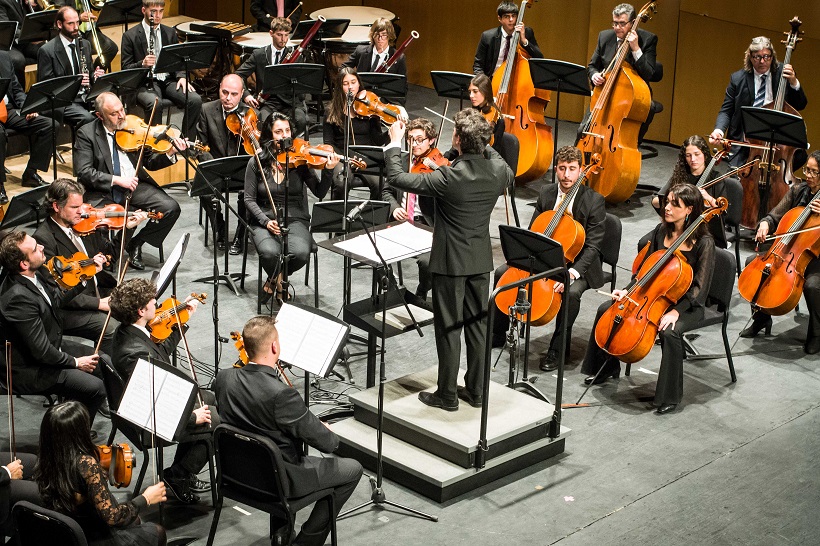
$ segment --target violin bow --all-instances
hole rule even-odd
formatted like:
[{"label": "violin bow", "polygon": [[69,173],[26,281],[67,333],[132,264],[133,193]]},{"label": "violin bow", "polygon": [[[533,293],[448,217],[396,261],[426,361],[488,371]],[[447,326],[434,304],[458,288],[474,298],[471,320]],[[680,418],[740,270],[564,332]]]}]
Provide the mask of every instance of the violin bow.
[{"label": "violin bow", "polygon": [[10,341],[6,341],[4,347],[5,351],[6,367],[7,405],[8,403],[9,434],[10,450],[10,462],[13,462],[17,459],[16,454],[16,438],[14,422],[13,384],[12,381],[12,345]]},{"label": "violin bow", "polygon": [[820,225],[815,226],[808,228],[802,229],[795,231],[787,231],[787,232],[766,237],[764,242],[774,240],[788,236],[795,235],[808,232],[813,231],[820,229]]},{"label": "violin bow", "polygon": [[[179,317],[179,312],[175,311],[173,313],[176,320],[177,326],[181,334],[188,360],[190,373],[193,380],[197,385],[197,400],[201,408],[205,406],[204,402],[199,389],[198,381],[195,370],[193,366],[193,359],[188,345],[186,333],[180,318]],[[210,422],[207,427],[211,428]],[[176,299],[173,295],[171,299]],[[188,301],[186,300],[186,306]]]}]

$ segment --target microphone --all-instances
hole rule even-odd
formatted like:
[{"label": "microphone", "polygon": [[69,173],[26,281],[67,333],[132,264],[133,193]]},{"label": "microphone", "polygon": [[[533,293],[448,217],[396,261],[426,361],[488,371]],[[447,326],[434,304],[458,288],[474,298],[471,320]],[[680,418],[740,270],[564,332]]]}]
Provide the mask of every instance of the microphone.
[{"label": "microphone", "polygon": [[350,223],[354,222],[360,216],[362,212],[365,208],[370,202],[369,198],[358,205],[358,206],[354,207],[346,217],[347,222]]}]

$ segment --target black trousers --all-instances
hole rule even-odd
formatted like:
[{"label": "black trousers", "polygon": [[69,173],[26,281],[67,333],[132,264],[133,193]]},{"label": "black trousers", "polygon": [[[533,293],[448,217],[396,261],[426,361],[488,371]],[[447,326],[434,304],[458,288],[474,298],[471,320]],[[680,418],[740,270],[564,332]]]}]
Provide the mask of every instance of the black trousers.
[{"label": "black trousers", "polygon": [[[137,210],[161,212],[163,215],[162,219],[156,222],[150,221],[143,224],[141,228],[131,240],[130,244],[137,246],[147,243],[158,248],[170,232],[181,213],[180,207],[176,200],[168,195],[163,189],[151,182],[141,180],[134,191],[129,206],[130,210]],[[114,202],[110,195],[106,195],[93,204],[97,206]]]},{"label": "black trousers", "polygon": [[[78,337],[92,341],[96,345],[105,324],[107,313],[98,310],[74,309],[63,309],[61,314],[63,321],[63,335]],[[119,324],[112,316],[107,325],[100,349],[103,353],[112,354],[112,343],[115,331]]]},{"label": "black trousers", "polygon": [[[208,461],[208,449],[207,444],[212,441],[212,432],[221,422],[216,406],[216,400],[212,392],[200,389],[203,402],[208,406],[211,413],[211,424],[188,426],[183,431],[174,456],[171,473],[176,477],[185,478],[192,474],[197,474],[204,468]],[[198,402],[195,402],[195,407],[198,407]]]},{"label": "black trousers", "polygon": [[[30,153],[26,171],[38,170],[47,172],[52,156],[52,141],[51,136],[52,122],[51,118],[44,116],[38,116],[28,121],[24,116],[20,116],[18,110],[9,110],[7,122],[0,125],[0,167],[5,167],[7,143],[8,138],[6,130],[11,129],[29,137],[30,145]],[[0,182],[5,182],[6,178],[5,170],[0,168]]]},{"label": "black trousers", "polygon": [[[305,266],[308,262],[313,241],[307,225],[301,222],[293,222],[289,224],[288,251],[291,257],[289,261],[288,270],[289,275]],[[263,268],[267,275],[271,275],[279,262],[282,251],[282,246],[277,238],[272,235],[264,226],[253,225],[251,231],[256,249]]]},{"label": "black trousers", "polygon": [[95,120],[95,117],[82,101],[78,100],[73,103],[65,107],[61,112],[63,121],[76,129]]},{"label": "black trousers", "polygon": [[486,306],[489,289],[489,273],[466,276],[451,276],[433,273],[432,280],[434,323],[437,353],[439,361],[438,380],[438,395],[445,403],[452,404],[457,403],[457,395],[456,391],[461,352],[461,334],[464,330],[467,353],[467,371],[465,375],[465,386],[472,395],[483,394],[483,389],[486,329],[487,321]]},{"label": "black trousers", "polygon": [[[13,524],[11,516],[11,509],[17,501],[24,500],[40,506],[42,502],[39,493],[38,484],[31,480],[37,458],[34,454],[17,452],[16,456],[21,462],[23,466],[23,478],[12,480],[5,487],[6,491],[0,491],[0,528],[4,536],[11,536],[13,532]],[[11,452],[0,452],[0,459],[5,463],[12,460]]]},{"label": "black trousers", "polygon": [[46,42],[39,42],[35,43],[29,42],[14,43],[9,51],[9,55],[19,82],[21,86],[25,87],[25,68],[27,64],[37,64],[38,60],[38,54],[40,47]]},{"label": "black trousers", "polygon": [[[202,98],[194,91],[190,91],[188,95],[188,102],[186,108],[186,96],[184,88],[176,89],[177,80],[169,76],[165,81],[154,80],[153,83],[139,90],[136,97],[137,102],[143,109],[145,113],[144,118],[146,122],[150,119],[155,98],[168,99],[176,106],[185,110],[182,129],[182,134],[191,139],[196,139],[196,125],[199,119],[202,106]],[[161,100],[157,106],[158,110],[154,116],[154,124],[161,124],[163,111]]]},{"label": "black trousers", "polygon": [[[803,288],[803,295],[807,303],[809,318],[807,333],[808,340],[812,340],[820,337],[820,259],[814,259],[808,265],[805,272],[805,280]],[[745,260],[747,266],[755,257],[754,255]],[[762,310],[760,313],[765,314]]]},{"label": "black trousers", "polygon": [[[382,191],[380,179],[379,175],[364,174],[348,169],[348,189],[355,187],[360,187],[365,186],[370,189],[370,200],[380,200]],[[344,166],[340,161],[333,170],[325,169],[321,172],[323,177],[332,176],[331,187],[331,198],[334,200],[343,200],[345,187]]]},{"label": "black trousers", "polygon": [[[106,393],[99,369],[99,364],[93,374],[77,369],[62,369],[54,386],[34,394],[56,394],[68,399],[76,400],[84,404],[88,410],[92,423],[99,409],[106,400]],[[66,340],[63,340],[61,347],[63,351],[75,357],[87,356],[93,354],[93,348]],[[100,352],[100,360],[106,359],[110,364],[110,358],[107,354]]]}]

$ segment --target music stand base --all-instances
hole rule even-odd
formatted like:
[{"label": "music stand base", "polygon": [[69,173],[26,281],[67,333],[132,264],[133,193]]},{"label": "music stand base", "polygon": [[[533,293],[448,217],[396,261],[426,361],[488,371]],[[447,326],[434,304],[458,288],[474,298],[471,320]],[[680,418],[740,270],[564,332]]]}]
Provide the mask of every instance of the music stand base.
[{"label": "music stand base", "polygon": [[[221,282],[224,281],[228,287],[232,289],[236,296],[239,296],[240,292],[236,284],[236,281],[240,281],[244,276],[240,273],[231,273],[227,274],[221,274],[216,277],[217,282]],[[214,284],[214,276],[209,277],[206,277],[195,279],[194,282],[201,282],[209,284]],[[248,274],[243,275],[248,277]]]},{"label": "music stand base", "polygon": [[383,488],[377,486],[376,479],[371,476],[370,481],[372,491],[370,500],[346,511],[339,514],[336,518],[343,518],[363,508],[373,506],[381,506],[385,505],[400,509],[433,522],[438,522],[438,517],[388,500],[387,501],[385,492]]}]

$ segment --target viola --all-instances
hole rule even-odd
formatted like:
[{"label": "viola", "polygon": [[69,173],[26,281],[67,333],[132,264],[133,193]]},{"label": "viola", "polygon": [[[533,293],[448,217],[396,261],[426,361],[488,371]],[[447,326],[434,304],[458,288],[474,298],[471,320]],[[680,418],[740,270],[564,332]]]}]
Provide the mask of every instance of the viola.
[{"label": "viola", "polygon": [[189,318],[189,313],[187,309],[190,299],[195,299],[201,303],[205,303],[206,297],[205,293],[197,294],[192,292],[189,300],[181,302],[173,296],[162,302],[156,309],[156,315],[147,325],[152,341],[158,343],[165,340],[171,335],[173,326],[180,324],[185,324]]},{"label": "viola", "polygon": [[238,360],[234,363],[233,368],[241,368],[248,364],[249,358],[245,348],[244,341],[242,336],[239,332],[233,331],[229,333],[231,338],[234,342],[234,344],[238,351]]},{"label": "viola", "polygon": [[[528,61],[530,56],[520,44],[520,33],[514,32],[511,39],[508,57],[495,72],[492,79],[492,86],[497,105],[505,120],[506,131],[516,136],[519,142],[519,156],[515,179],[526,183],[544,175],[550,167],[553,157],[553,138],[551,128],[544,123],[546,109],[551,96],[549,91],[534,88]],[[518,23],[522,23],[528,1],[523,0],[518,13]]]},{"label": "viola", "polygon": [[[303,165],[307,165],[311,168],[318,169],[324,169],[329,158],[333,152],[333,147],[328,144],[322,144],[315,146],[311,146],[309,142],[303,139],[295,138],[291,149],[287,152],[280,152],[277,156],[277,161],[281,164],[287,163],[290,168],[294,168]],[[364,160],[358,157],[339,156],[341,161],[349,162],[352,167],[362,170],[367,168],[367,166]]]},{"label": "viola", "polygon": [[[83,253],[79,251],[70,257],[56,256],[53,257],[45,264],[54,279],[61,288],[68,289],[92,278],[97,273],[95,260],[89,258]],[[106,261],[109,263],[112,257],[106,254]]]},{"label": "viola", "polygon": [[418,158],[415,158],[412,166],[409,172],[416,174],[428,174],[436,170],[442,166],[450,166],[450,161],[436,148],[431,148],[426,154]]},{"label": "viola", "polygon": [[[591,97],[589,120],[582,130],[582,136],[577,145],[584,154],[585,162],[596,152],[603,157],[601,170],[591,176],[589,182],[590,187],[603,196],[608,203],[620,203],[629,198],[637,188],[641,167],[641,154],[637,147],[638,134],[649,113],[651,102],[651,95],[648,85],[629,63],[625,61],[630,50],[628,40],[623,40],[615,56],[602,75],[606,80],[602,86],[596,86]],[[657,9],[653,0],[643,6],[633,24],[633,31],[637,31],[640,22],[646,22]]]},{"label": "viola", "polygon": [[131,447],[127,444],[122,444],[102,445],[97,445],[100,461],[100,466],[108,472],[109,485],[119,488],[130,486],[135,459],[135,455]]},{"label": "viola", "polygon": [[397,121],[401,114],[401,110],[396,106],[388,104],[371,91],[365,91],[358,94],[353,103],[353,109],[355,113],[361,117],[369,117],[374,116],[380,118],[383,123],[389,125]]},{"label": "viola", "polygon": [[690,238],[699,225],[724,212],[729,205],[725,197],[719,197],[717,206],[706,210],[665,250],[659,250],[649,255],[650,242],[642,249],[633,265],[633,270],[638,269],[634,282],[622,299],[614,302],[600,318],[595,327],[595,340],[600,348],[624,363],[634,363],[644,358],[654,345],[660,319],[688,290],[693,280],[693,271],[680,250],[681,245]]},{"label": "viola", "polygon": [[[573,262],[582,249],[585,241],[585,229],[567,213],[567,209],[591,171],[597,167],[597,162],[585,168],[568,192],[557,209],[543,212],[533,222],[530,231],[541,233],[561,243],[566,262]],[[555,292],[556,281],[552,279],[540,279],[532,283],[532,290],[530,316],[530,323],[535,326],[545,325],[552,321],[560,310],[561,296]],[[511,267],[499,279],[498,286],[506,286],[532,275],[527,270]],[[497,294],[496,304],[500,311],[506,314],[515,303],[518,295],[516,290],[508,290]],[[527,314],[517,316],[519,321],[526,322]]]},{"label": "viola", "polygon": [[[125,208],[121,205],[112,203],[101,208],[96,208],[85,202],[80,209],[81,220],[72,226],[73,230],[82,236],[90,234],[100,227],[105,227],[111,230],[121,230],[125,225]],[[159,212],[150,211],[147,213],[149,221],[160,221],[163,217],[163,213]],[[133,217],[136,213],[130,210],[127,217]]]},{"label": "viola", "polygon": [[[158,125],[150,126],[138,116],[129,114],[126,118],[126,123],[124,129],[118,129],[115,133],[115,139],[119,148],[125,152],[134,152],[146,147],[158,153],[170,153],[174,148],[171,140],[182,137],[179,129],[165,125]],[[196,141],[192,142],[185,140],[189,147],[202,152],[208,152],[211,148]]]},{"label": "viola", "polygon": [[[792,208],[781,218],[775,233],[777,238],[767,252],[756,257],[742,271],[738,279],[738,289],[742,297],[751,303],[755,310],[760,309],[771,315],[782,315],[791,311],[798,303],[803,292],[806,266],[820,255],[820,215],[812,212],[810,206]],[[815,193],[810,203],[820,201],[820,191]]]},{"label": "viola", "polygon": [[241,116],[236,112],[229,113],[226,119],[226,126],[233,134],[240,135],[243,141],[243,146],[246,152],[250,155],[255,155],[262,150],[260,143],[261,133],[258,127],[258,115],[254,109],[250,108]]}]

